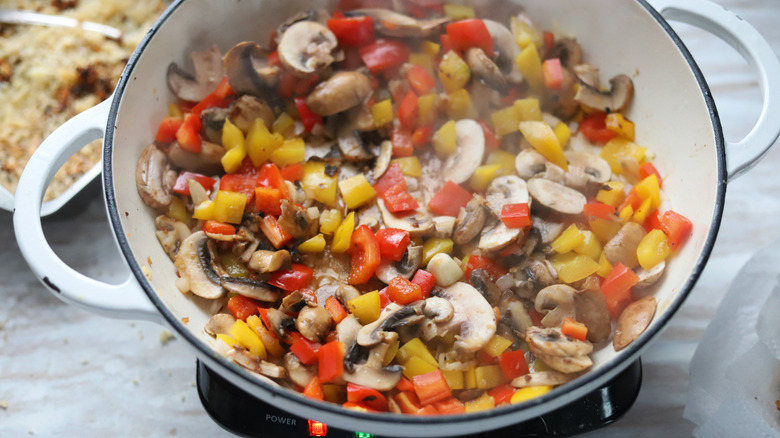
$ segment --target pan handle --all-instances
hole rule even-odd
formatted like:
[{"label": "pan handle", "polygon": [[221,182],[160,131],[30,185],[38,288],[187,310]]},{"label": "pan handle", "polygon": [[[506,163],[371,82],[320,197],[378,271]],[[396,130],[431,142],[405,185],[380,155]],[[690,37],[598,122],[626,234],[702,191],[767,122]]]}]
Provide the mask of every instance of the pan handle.
[{"label": "pan handle", "polygon": [[21,253],[38,279],[58,297],[67,303],[96,314],[121,319],[141,319],[161,323],[161,316],[146,296],[132,274],[119,284],[108,284],[90,278],[72,269],[56,255],[45,239],[41,222],[41,206],[45,191],[57,170],[74,154],[90,141],[101,138],[104,134],[112,99],[110,98],[96,106],[72,118],[46,138],[29,160],[18,183],[14,205],[14,231]]},{"label": "pan handle", "polygon": [[741,141],[735,142],[726,141],[726,158],[728,181],[732,181],[752,168],[768,151],[780,134],[780,87],[776,79],[780,77],[780,61],[767,41],[756,29],[738,16],[721,6],[706,0],[647,0],[665,19],[683,22],[709,32],[723,40],[739,52],[742,56],[757,73],[763,97],[763,107],[757,122],[753,128]]}]

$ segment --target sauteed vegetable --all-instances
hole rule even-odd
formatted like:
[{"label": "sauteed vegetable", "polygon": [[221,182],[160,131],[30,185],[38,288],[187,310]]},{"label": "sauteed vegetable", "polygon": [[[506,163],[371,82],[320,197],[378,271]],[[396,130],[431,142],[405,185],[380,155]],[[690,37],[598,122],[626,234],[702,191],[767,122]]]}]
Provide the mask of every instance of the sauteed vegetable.
[{"label": "sauteed vegetable", "polygon": [[519,10],[506,23],[482,18],[471,7],[409,0],[393,3],[398,10],[378,8],[369,0],[342,1],[338,11],[306,11],[280,24],[269,43],[241,42],[222,55],[216,47],[192,54],[192,70],[172,63],[166,72],[170,88],[178,98],[137,163],[137,191],[147,205],[158,212],[156,236],[178,270],[177,288],[223,306],[204,328],[221,352],[253,373],[314,398],[361,410],[427,415],[472,412],[532,399],[588,371],[594,348],[624,349],[646,329],[657,310],[651,287],[691,232],[691,221],[666,207],[661,189],[664,177],[652,163],[653,154],[635,141],[635,126],[628,116],[634,91],[632,78],[621,73],[603,84],[575,38],[541,31]]}]

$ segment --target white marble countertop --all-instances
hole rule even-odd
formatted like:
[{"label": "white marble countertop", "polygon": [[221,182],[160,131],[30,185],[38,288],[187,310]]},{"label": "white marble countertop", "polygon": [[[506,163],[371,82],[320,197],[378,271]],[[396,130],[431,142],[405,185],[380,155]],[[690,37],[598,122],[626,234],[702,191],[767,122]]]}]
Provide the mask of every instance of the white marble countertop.
[{"label": "white marble countertop", "polygon": [[[228,435],[210,419],[200,404],[195,386],[195,355],[181,340],[161,341],[164,330],[150,323],[118,321],[95,316],[63,304],[39,284],[17,252],[10,213],[1,212],[0,217],[0,242],[6,242],[0,251],[0,419],[0,436],[18,437],[27,435],[96,437],[113,436],[169,436],[208,437]],[[682,417],[687,395],[688,365],[702,333],[741,265],[762,246],[779,238],[780,180],[776,166],[780,166],[780,148],[775,147],[756,168],[729,185],[721,229],[716,245],[700,280],[665,332],[642,355],[644,370],[643,386],[636,403],[623,419],[589,436],[683,437],[692,434],[693,424]],[[759,115],[761,100],[757,79],[744,61],[722,41],[688,26],[674,25],[702,68],[713,93],[728,140],[738,140],[748,132]],[[46,221],[44,227],[55,250],[73,267],[97,279],[117,280],[127,273],[111,238],[98,186],[90,187],[93,198],[83,210],[69,216]],[[780,53],[780,4],[775,0],[716,0],[755,26],[770,42]]]}]

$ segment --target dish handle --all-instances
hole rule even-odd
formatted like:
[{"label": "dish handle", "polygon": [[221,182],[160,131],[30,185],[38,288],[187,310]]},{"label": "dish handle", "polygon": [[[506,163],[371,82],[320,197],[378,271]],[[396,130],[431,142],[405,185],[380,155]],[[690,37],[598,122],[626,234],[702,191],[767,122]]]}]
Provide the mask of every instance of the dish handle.
[{"label": "dish handle", "polygon": [[14,204],[14,231],[21,253],[38,279],[58,297],[67,303],[96,314],[121,319],[141,319],[161,323],[162,319],[137,282],[131,275],[119,284],[109,284],[92,279],[71,268],[57,256],[47,242],[43,232],[41,220],[41,207],[44,194],[55,173],[68,159],[90,141],[101,138],[104,134],[112,98],[72,118],[46,138],[29,160],[18,183]]},{"label": "dish handle", "polygon": [[737,15],[721,6],[706,0],[647,0],[665,19],[686,23],[711,33],[724,41],[738,51],[741,55],[757,73],[763,97],[763,107],[755,126],[741,141],[735,142],[726,141],[726,158],[728,181],[732,181],[752,168],[768,151],[780,134],[780,97],[780,83],[776,81],[780,74],[780,61],[767,41],[757,30]]}]

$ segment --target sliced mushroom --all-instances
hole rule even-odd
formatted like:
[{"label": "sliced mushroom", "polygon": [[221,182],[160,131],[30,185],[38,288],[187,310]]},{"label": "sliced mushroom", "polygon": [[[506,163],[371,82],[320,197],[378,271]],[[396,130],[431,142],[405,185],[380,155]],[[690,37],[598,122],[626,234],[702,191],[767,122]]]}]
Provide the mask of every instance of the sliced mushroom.
[{"label": "sliced mushroom", "polygon": [[630,221],[623,225],[616,235],[604,246],[604,254],[609,262],[613,264],[622,263],[631,270],[639,265],[637,255],[637,247],[646,234],[646,232],[642,226],[632,221]]},{"label": "sliced mushroom", "polygon": [[238,96],[246,94],[261,97],[271,95],[273,88],[277,86],[281,72],[280,67],[268,65],[267,59],[269,52],[254,42],[246,41],[238,44],[229,50],[225,57],[225,70],[230,86]]},{"label": "sliced mushroom", "polygon": [[654,285],[660,278],[663,274],[666,265],[665,261],[662,261],[656,265],[648,270],[643,268],[639,268],[636,273],[639,278],[639,282],[634,286],[635,289],[639,289],[648,287]]},{"label": "sliced mushroom", "polygon": [[521,301],[515,299],[508,302],[506,310],[511,320],[513,330],[521,336],[526,332],[527,328],[532,326],[533,322],[525,306]]},{"label": "sliced mushroom", "polygon": [[536,254],[526,259],[521,266],[524,272],[532,283],[537,286],[546,287],[554,284],[557,280],[557,272],[543,254]]},{"label": "sliced mushroom", "polygon": [[544,244],[549,244],[560,235],[566,225],[560,222],[552,221],[536,216],[532,216],[532,225],[533,229],[538,231],[541,238],[541,242]]},{"label": "sliced mushroom", "polygon": [[470,48],[465,53],[465,60],[475,77],[491,88],[502,93],[507,92],[507,82],[503,74],[499,68],[490,57],[489,58],[481,48]]},{"label": "sliced mushroom", "polygon": [[383,342],[392,342],[396,340],[398,335],[395,331],[397,328],[406,325],[414,325],[423,321],[422,300],[405,306],[394,303],[388,304],[381,312],[379,318],[375,321],[362,327],[358,333],[357,338],[357,344],[364,346],[371,347]]},{"label": "sliced mushroom", "polygon": [[369,351],[367,360],[361,364],[355,364],[345,359],[345,371],[342,378],[347,382],[381,391],[387,391],[395,387],[402,377],[403,367],[399,365],[395,365],[387,367],[382,367],[386,354],[390,347],[390,343],[386,342],[382,342]]},{"label": "sliced mushroom", "polygon": [[442,323],[450,321],[454,315],[454,306],[447,300],[440,297],[428,297],[423,304],[423,313],[427,319],[431,320],[434,323]]},{"label": "sliced mushroom", "polygon": [[545,179],[535,178],[528,181],[527,185],[528,191],[535,201],[544,206],[559,213],[568,214],[581,214],[587,201],[584,195],[577,191],[557,183]]},{"label": "sliced mushroom", "polygon": [[356,71],[343,71],[335,74],[325,81],[317,85],[310,93],[306,99],[306,103],[310,110],[315,113],[322,116],[327,116],[339,113],[360,105],[373,91],[371,80],[366,75]]},{"label": "sliced mushroom", "polygon": [[339,44],[334,34],[323,24],[312,21],[300,21],[293,24],[281,35],[278,46],[279,60],[294,73],[302,76],[321,71],[336,60],[334,52]]},{"label": "sliced mushroom", "polygon": [[563,335],[559,328],[541,328],[533,326],[527,329],[525,339],[532,353],[552,368],[563,373],[573,373],[581,371],[592,366],[592,361],[588,355],[593,351],[593,345],[587,341],[582,341]]},{"label": "sliced mushroom", "polygon": [[481,127],[476,121],[468,119],[463,119],[456,122],[456,151],[446,159],[443,165],[441,176],[444,181],[450,180],[456,184],[460,184],[470,179],[477,167],[481,164],[484,152],[485,144],[484,134]]},{"label": "sliced mushroom", "polygon": [[470,276],[469,281],[487,300],[491,306],[497,306],[501,297],[501,292],[495,282],[491,278],[486,270],[479,268],[473,270]]},{"label": "sliced mushroom", "polygon": [[583,59],[583,51],[581,46],[574,38],[564,37],[559,39],[558,39],[546,54],[544,59],[551,59],[556,58],[560,59],[562,66],[568,68],[572,68],[582,63]]},{"label": "sliced mushroom", "polygon": [[260,273],[265,273],[274,272],[290,266],[292,261],[290,253],[286,250],[272,251],[260,250],[253,253],[247,265],[251,269]]},{"label": "sliced mushroom", "polygon": [[611,332],[610,314],[608,309],[605,294],[599,290],[583,290],[574,295],[574,306],[576,310],[576,320],[582,323],[588,328],[587,339],[594,343],[598,343],[607,340]]},{"label": "sliced mushroom", "polygon": [[621,313],[617,321],[613,340],[613,344],[615,351],[619,351],[623,349],[640,336],[647,328],[654,317],[657,305],[656,299],[652,296],[647,296],[629,304]]},{"label": "sliced mushroom", "polygon": [[165,215],[161,215],[154,219],[157,229],[155,235],[168,256],[173,261],[182,243],[191,233],[189,227],[185,223]]},{"label": "sliced mushroom", "polygon": [[290,379],[298,386],[305,387],[316,374],[314,369],[301,363],[297,356],[291,352],[287,352],[284,357],[284,366]]},{"label": "sliced mushroom", "polygon": [[320,342],[330,329],[333,320],[330,315],[329,311],[322,306],[311,303],[301,310],[296,320],[296,326],[303,337],[314,342]]},{"label": "sliced mushroom", "polygon": [[515,378],[511,383],[512,387],[521,388],[539,386],[557,386],[566,383],[573,377],[557,371],[540,371],[531,373]]},{"label": "sliced mushroom", "polygon": [[316,235],[318,227],[318,220],[311,217],[307,209],[304,209],[287,199],[281,200],[281,214],[278,219],[279,226],[296,238],[308,238]]},{"label": "sliced mushroom", "polygon": [[139,195],[145,204],[155,209],[161,210],[167,208],[172,199],[172,188],[175,182],[177,175],[175,171],[171,170],[168,156],[152,144],[143,149],[138,161],[136,171],[136,184]]},{"label": "sliced mushroom", "polygon": [[237,319],[229,313],[217,313],[211,317],[204,327],[204,331],[208,334],[214,336],[218,334],[227,334],[234,324]]},{"label": "sliced mushroom", "polygon": [[486,193],[486,200],[489,207],[495,217],[500,217],[503,206],[509,204],[526,203],[530,204],[528,186],[524,180],[514,175],[505,175],[494,179],[488,186]]},{"label": "sliced mushroom", "polygon": [[523,76],[518,67],[515,60],[520,51],[516,41],[512,33],[507,27],[500,23],[489,19],[483,19],[484,22],[493,40],[497,58],[495,63],[504,74],[506,79],[513,83],[518,84],[523,81]]},{"label": "sliced mushroom", "polygon": [[380,152],[378,156],[375,164],[373,177],[376,181],[378,179],[385,173],[389,166],[392,158],[392,152],[393,146],[391,141],[386,140],[381,143],[380,148]]},{"label": "sliced mushroom", "polygon": [[579,80],[595,89],[600,88],[600,74],[599,69],[587,63],[583,63],[571,67],[573,71]]},{"label": "sliced mushroom", "polygon": [[309,300],[307,296],[303,294],[301,290],[296,290],[289,294],[284,297],[280,306],[279,305],[279,310],[283,312],[288,314],[292,314],[300,312],[307,304]]},{"label": "sliced mushroom", "polygon": [[350,314],[337,324],[336,329],[337,337],[338,341],[343,343],[346,346],[351,346],[356,343],[357,336],[362,327],[363,327],[354,315]]},{"label": "sliced mushroom", "polygon": [[570,187],[577,189],[582,189],[593,184],[603,184],[610,180],[612,174],[610,165],[603,159],[596,155],[586,152],[569,150],[564,153],[569,165],[569,170],[565,175],[565,184]]},{"label": "sliced mushroom", "polygon": [[568,68],[561,68],[562,78],[559,88],[553,89],[547,91],[546,102],[552,112],[557,116],[567,120],[571,119],[580,109],[579,103],[576,99],[578,89],[578,79],[574,73]]},{"label": "sliced mushroom", "polygon": [[383,35],[394,37],[424,38],[438,33],[443,25],[451,20],[445,17],[432,19],[421,20],[413,18],[403,14],[386,9],[376,8],[364,8],[362,9],[355,9],[346,13],[347,16],[362,15],[366,15],[371,16],[374,20],[376,31]]},{"label": "sliced mushroom", "polygon": [[500,250],[515,241],[521,236],[522,230],[518,228],[508,228],[501,220],[493,220],[491,224],[483,229],[481,233],[478,245],[478,248],[487,252]]},{"label": "sliced mushroom", "polygon": [[581,82],[574,99],[587,107],[610,113],[623,111],[630,103],[633,97],[634,89],[633,82],[629,76],[621,74],[614,77],[610,80],[611,88],[609,92],[603,92],[583,82]]},{"label": "sliced mushroom", "polygon": [[409,232],[412,237],[421,237],[430,234],[434,229],[434,223],[432,217],[424,207],[418,208],[413,214],[400,217],[395,215],[386,208],[382,199],[377,199],[377,204],[382,214],[382,218],[384,223],[387,228],[397,228]]},{"label": "sliced mushroom", "polygon": [[486,220],[488,216],[488,209],[485,199],[479,196],[474,196],[460,212],[457,218],[454,233],[452,233],[454,243],[461,245],[465,244],[471,241],[481,232]]},{"label": "sliced mushroom", "polygon": [[193,65],[194,75],[189,73],[182,69],[175,63],[169,64],[167,72],[167,83],[172,92],[180,99],[193,102],[198,102],[202,100],[215,89],[223,77],[222,56],[217,46],[213,46],[207,50],[200,52],[192,52],[191,57]]},{"label": "sliced mushroom", "polygon": [[437,335],[442,336],[454,332],[456,341],[453,345],[455,350],[460,353],[473,353],[483,348],[496,332],[496,320],[492,307],[485,298],[478,290],[466,283],[460,282],[445,288],[437,288],[432,292],[432,296],[440,297],[448,300],[454,308],[454,316],[450,321],[437,325]]},{"label": "sliced mushroom", "polygon": [[329,297],[334,296],[346,309],[348,301],[349,301],[360,296],[360,292],[353,286],[345,284],[337,284],[329,284],[319,287],[315,292],[317,303],[324,303]]},{"label": "sliced mushroom", "polygon": [[243,277],[222,277],[221,282],[222,286],[230,292],[238,294],[246,297],[265,302],[276,302],[282,297],[282,293],[274,289],[267,283]]},{"label": "sliced mushroom", "polygon": [[254,123],[258,119],[262,119],[266,126],[270,128],[273,124],[275,120],[275,115],[273,111],[264,101],[257,97],[252,95],[243,95],[236,100],[229,115],[231,122],[245,133],[249,131]]},{"label": "sliced mushroom", "polygon": [[392,279],[397,277],[401,277],[406,279],[410,279],[420,266],[422,262],[422,245],[410,245],[404,255],[401,261],[397,262],[393,262],[392,260],[382,259],[376,271],[376,275],[384,284],[389,284]]},{"label": "sliced mushroom", "polygon": [[272,378],[284,378],[286,375],[286,371],[284,367],[260,359],[242,348],[234,348],[227,352],[227,356],[238,364],[251,371]]},{"label": "sliced mushroom", "polygon": [[433,237],[444,238],[448,238],[453,236],[456,220],[456,218],[448,216],[437,216],[433,218],[434,226],[434,230]]},{"label": "sliced mushroom", "polygon": [[213,108],[208,108],[202,111],[201,115],[202,129],[206,139],[210,142],[215,143],[221,143],[222,130],[226,119],[227,119],[229,112],[228,108],[212,107]]},{"label": "sliced mushroom", "polygon": [[544,327],[560,327],[566,317],[575,318],[576,316],[574,301],[574,297],[577,292],[577,290],[567,285],[561,284],[556,284],[544,288],[538,293],[534,302],[534,306],[536,311],[544,315],[541,322]]},{"label": "sliced mushroom", "polygon": [[[359,131],[355,129],[347,122],[342,122],[337,130],[337,143],[343,157],[352,162],[362,162],[375,157],[368,149]],[[380,165],[379,160],[376,165]],[[389,159],[386,164],[389,165]]]},{"label": "sliced mushroom", "polygon": [[519,152],[515,160],[515,168],[519,177],[529,180],[543,173],[548,168],[551,163],[543,156],[535,150],[530,147]]},{"label": "sliced mushroom", "polygon": [[207,246],[209,240],[203,231],[199,231],[191,235],[183,241],[175,260],[174,263],[178,270],[179,275],[186,279],[189,284],[189,289],[194,294],[207,299],[216,299],[222,297],[225,291],[220,282],[220,278],[214,270],[212,264],[212,258]]},{"label": "sliced mushroom", "polygon": [[278,338],[283,339],[287,337],[288,332],[289,332],[296,328],[296,321],[292,318],[281,311],[270,307],[267,312],[267,318],[270,326],[269,328],[276,334]]},{"label": "sliced mushroom", "polygon": [[382,226],[382,215],[375,201],[360,209],[357,213],[358,226],[365,225],[375,232]]},{"label": "sliced mushroom", "polygon": [[221,145],[202,140],[201,153],[196,153],[190,152],[182,148],[178,143],[174,143],[168,152],[168,157],[173,165],[180,169],[207,175],[215,174],[223,171],[221,160],[226,151]]}]

